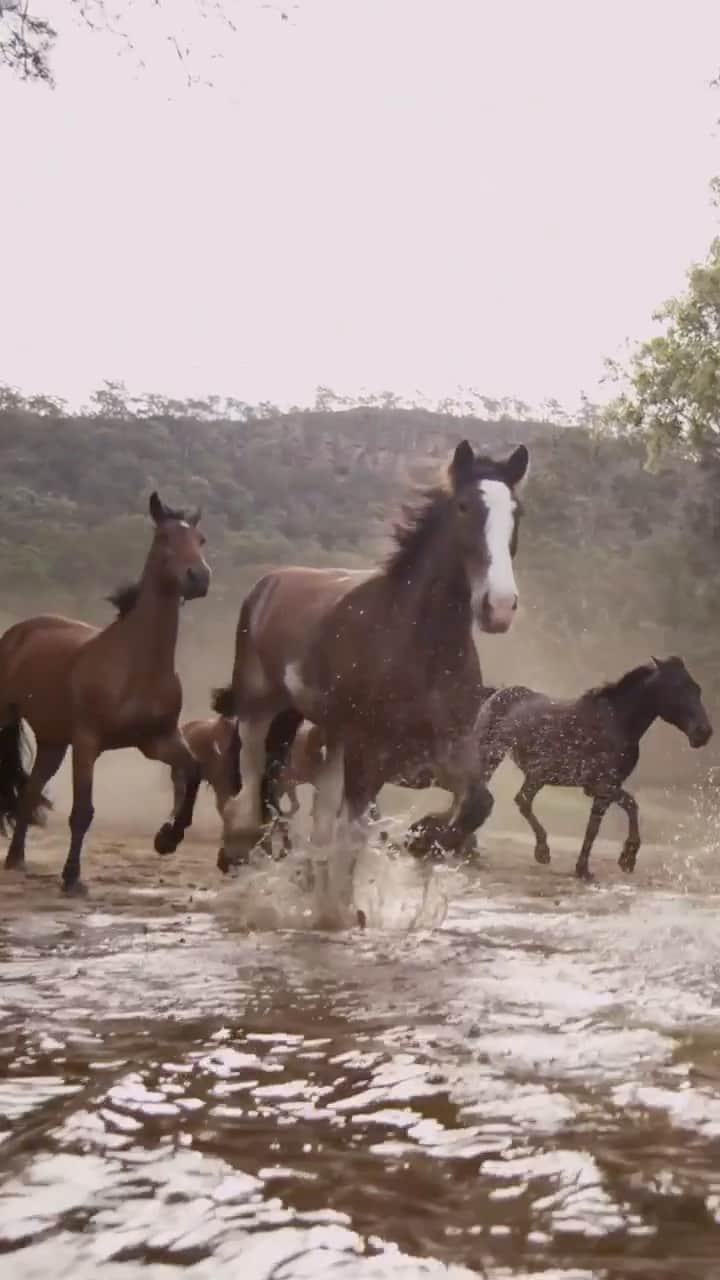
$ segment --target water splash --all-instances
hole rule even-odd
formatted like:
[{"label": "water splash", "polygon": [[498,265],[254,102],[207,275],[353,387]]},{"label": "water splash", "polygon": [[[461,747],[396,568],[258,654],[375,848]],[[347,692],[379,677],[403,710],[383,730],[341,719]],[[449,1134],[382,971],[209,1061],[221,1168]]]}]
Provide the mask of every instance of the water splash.
[{"label": "water splash", "polygon": [[214,908],[224,921],[239,928],[261,931],[284,930],[343,930],[360,927],[405,932],[436,928],[443,924],[451,895],[460,891],[465,879],[459,870],[422,862],[390,846],[387,836],[389,822],[369,842],[345,832],[329,847],[317,848],[307,840],[297,840],[293,851],[281,861],[272,861],[260,852],[235,874],[232,884],[219,893]]}]

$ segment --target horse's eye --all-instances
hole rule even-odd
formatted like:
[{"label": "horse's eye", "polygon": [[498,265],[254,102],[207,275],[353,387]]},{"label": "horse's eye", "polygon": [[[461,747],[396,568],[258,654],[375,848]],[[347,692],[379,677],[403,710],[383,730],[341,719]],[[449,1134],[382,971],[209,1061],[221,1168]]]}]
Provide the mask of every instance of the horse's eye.
[{"label": "horse's eye", "polygon": [[198,540],[199,544],[201,547],[206,545],[207,539],[204,535],[200,534]]},{"label": "horse's eye", "polygon": [[457,508],[460,514],[466,514],[469,508],[466,500],[460,499],[457,503]]}]

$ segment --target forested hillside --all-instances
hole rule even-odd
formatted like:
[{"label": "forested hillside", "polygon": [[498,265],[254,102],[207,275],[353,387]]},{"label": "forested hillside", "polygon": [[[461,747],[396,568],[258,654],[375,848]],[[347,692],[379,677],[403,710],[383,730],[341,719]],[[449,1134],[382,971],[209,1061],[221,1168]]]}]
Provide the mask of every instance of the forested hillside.
[{"label": "forested hillside", "polygon": [[521,680],[568,693],[653,653],[683,652],[711,693],[720,688],[716,630],[720,609],[717,555],[720,544],[720,488],[714,466],[674,460],[653,474],[646,469],[643,442],[582,427],[504,416],[493,421],[458,413],[396,408],[391,404],[280,413],[267,406],[181,404],[150,398],[135,406],[106,389],[82,416],[68,416],[51,400],[24,401],[10,390],[0,396],[0,577],[2,621],[37,610],[57,609],[99,620],[111,616],[103,595],[119,580],[137,575],[148,540],[147,495],[156,486],[168,502],[201,504],[215,578],[210,598],[186,611],[185,642],[193,655],[189,680],[200,691],[229,667],[233,623],[243,591],[264,566],[287,562],[362,564],[382,555],[393,513],[411,484],[432,477],[459,439],[466,435],[476,446],[499,452],[522,439],[531,445],[533,460],[517,564],[524,613],[509,638],[487,640],[487,679]]}]

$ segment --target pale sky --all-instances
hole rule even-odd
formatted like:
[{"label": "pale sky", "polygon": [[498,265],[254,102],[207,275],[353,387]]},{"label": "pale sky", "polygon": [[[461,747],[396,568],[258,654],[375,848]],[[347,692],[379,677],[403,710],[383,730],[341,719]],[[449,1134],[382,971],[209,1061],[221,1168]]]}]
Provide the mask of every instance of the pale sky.
[{"label": "pale sky", "polygon": [[[688,264],[704,255],[718,222],[708,198],[708,181],[720,168],[717,128],[720,97],[708,84],[720,68],[719,0],[298,0],[297,5],[225,0],[236,33],[213,17],[213,0],[168,0],[158,9],[146,0],[114,0],[145,64],[113,36],[91,34],[66,17],[68,0],[46,0],[60,30],[54,92],[0,75],[3,153],[0,381],[78,399],[106,378],[125,380],[131,389],[308,403],[318,383],[352,395],[363,387],[442,397],[465,385],[487,394],[574,401],[581,390],[597,398],[604,357],[617,354],[626,339],[648,336],[653,308],[681,287]],[[183,65],[167,33],[191,49]],[[188,72],[212,83],[186,85]]]}]

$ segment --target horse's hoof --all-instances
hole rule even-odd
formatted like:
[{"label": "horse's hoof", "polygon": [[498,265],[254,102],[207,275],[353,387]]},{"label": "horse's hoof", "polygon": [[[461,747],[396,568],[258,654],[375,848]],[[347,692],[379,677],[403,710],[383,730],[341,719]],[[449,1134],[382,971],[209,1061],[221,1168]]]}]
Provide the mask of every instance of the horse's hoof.
[{"label": "horse's hoof", "polygon": [[582,867],[576,867],[575,874],[578,880],[587,884],[591,884],[595,881],[595,877],[588,867]]},{"label": "horse's hoof", "polygon": [[6,871],[26,871],[26,866],[24,857],[12,858],[12,860],[8,854],[4,862],[4,867]]},{"label": "horse's hoof", "polygon": [[223,846],[218,852],[217,863],[218,870],[227,875],[233,868],[247,864],[249,860],[249,855],[243,852],[229,856]]},{"label": "horse's hoof", "polygon": [[538,845],[535,849],[534,854],[535,860],[540,864],[545,865],[549,864],[551,860],[551,856],[549,848],[547,845]]},{"label": "horse's hoof", "polygon": [[436,820],[425,818],[411,827],[405,842],[406,849],[414,856],[420,858],[437,858],[443,856],[444,849],[440,834],[447,831],[446,827]]},{"label": "horse's hoof", "polygon": [[63,893],[68,896],[83,898],[88,896],[88,890],[86,885],[80,880],[68,882],[63,881],[61,888]]},{"label": "horse's hoof", "polygon": [[364,930],[367,925],[367,921],[365,912],[361,909],[357,909],[357,923],[360,929]]},{"label": "horse's hoof", "polygon": [[633,874],[636,866],[636,853],[623,851],[618,861],[618,865],[623,872],[627,874]]},{"label": "horse's hoof", "polygon": [[164,856],[174,853],[176,851],[179,842],[176,837],[173,826],[169,823],[165,823],[158,831],[154,840],[154,846],[155,850],[159,855]]}]

